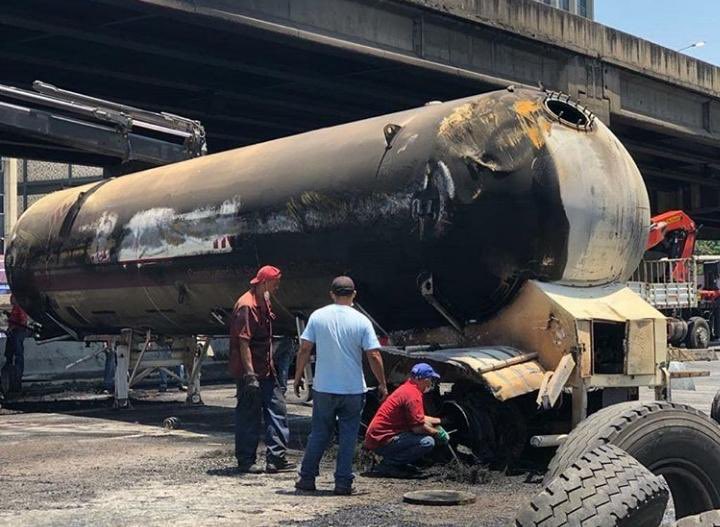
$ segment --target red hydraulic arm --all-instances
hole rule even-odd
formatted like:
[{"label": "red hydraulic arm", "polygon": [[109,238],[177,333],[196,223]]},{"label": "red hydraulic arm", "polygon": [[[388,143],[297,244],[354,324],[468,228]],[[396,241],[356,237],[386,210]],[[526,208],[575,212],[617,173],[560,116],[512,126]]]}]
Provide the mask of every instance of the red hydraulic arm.
[{"label": "red hydraulic arm", "polygon": [[652,249],[665,242],[663,249],[667,252],[669,258],[688,258],[692,256],[694,251],[697,231],[695,223],[684,211],[668,211],[655,216],[651,220],[651,227],[646,250]]},{"label": "red hydraulic arm", "polygon": [[[697,230],[696,224],[685,212],[676,210],[662,213],[651,218],[651,227],[647,244],[646,250],[658,248],[667,254],[668,258],[675,259],[681,259],[690,258],[694,253]],[[674,280],[683,281],[687,280],[687,268],[683,265],[676,265],[673,274]]]}]

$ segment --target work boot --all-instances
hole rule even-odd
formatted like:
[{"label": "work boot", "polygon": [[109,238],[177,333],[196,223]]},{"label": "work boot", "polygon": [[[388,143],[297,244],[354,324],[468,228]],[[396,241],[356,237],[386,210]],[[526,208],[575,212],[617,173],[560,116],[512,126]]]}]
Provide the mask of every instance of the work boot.
[{"label": "work boot", "polygon": [[295,485],[295,489],[302,491],[316,491],[315,479],[309,479],[301,478],[296,481]]},{"label": "work boot", "polygon": [[252,464],[247,464],[239,465],[238,470],[241,473],[256,474],[260,474],[264,472],[261,466],[255,463],[250,463]]},{"label": "work boot", "polygon": [[271,460],[268,459],[266,462],[266,472],[272,474],[280,472],[294,471],[297,467],[295,463],[290,462],[285,458],[276,458]]},{"label": "work boot", "polygon": [[333,494],[340,496],[349,496],[353,494],[354,494],[354,488],[351,486],[340,486],[336,485],[333,491]]}]

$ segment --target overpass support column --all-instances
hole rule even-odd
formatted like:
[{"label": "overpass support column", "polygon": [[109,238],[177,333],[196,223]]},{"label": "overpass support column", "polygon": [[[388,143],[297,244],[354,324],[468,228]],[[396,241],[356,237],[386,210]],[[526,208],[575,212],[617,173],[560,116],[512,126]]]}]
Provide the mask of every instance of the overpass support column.
[{"label": "overpass support column", "polygon": [[2,158],[3,189],[3,253],[4,253],[11,231],[15,224],[17,219],[17,209],[18,199],[17,190],[19,163],[17,159],[11,158]]},{"label": "overpass support column", "polygon": [[565,64],[564,75],[567,81],[567,92],[601,119],[606,125],[610,126],[611,97],[608,91],[609,86],[606,78],[607,74],[607,69],[602,61],[591,57],[575,56]]}]

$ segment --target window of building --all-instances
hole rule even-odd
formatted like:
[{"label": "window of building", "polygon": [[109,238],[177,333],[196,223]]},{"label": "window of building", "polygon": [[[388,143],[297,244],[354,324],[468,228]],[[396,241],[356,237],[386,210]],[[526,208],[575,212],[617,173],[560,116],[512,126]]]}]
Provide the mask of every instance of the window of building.
[{"label": "window of building", "polygon": [[587,0],[577,0],[577,5],[578,13],[580,16],[587,17],[588,15],[588,11]]}]

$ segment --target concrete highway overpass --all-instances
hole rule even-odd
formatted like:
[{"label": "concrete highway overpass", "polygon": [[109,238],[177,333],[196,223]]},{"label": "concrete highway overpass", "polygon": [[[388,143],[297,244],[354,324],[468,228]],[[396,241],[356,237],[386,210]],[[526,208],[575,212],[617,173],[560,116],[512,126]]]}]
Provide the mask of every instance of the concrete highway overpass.
[{"label": "concrete highway overpass", "polygon": [[[654,211],[683,207],[705,226],[704,236],[720,236],[720,69],[632,36],[529,0],[66,0],[6,0],[0,8],[0,83],[29,87],[35,78],[69,89],[154,110],[168,111],[203,121],[211,152],[420,105],[430,100],[446,100],[513,85],[543,86],[569,93],[598,114],[620,136],[636,158],[649,187]],[[5,143],[0,133],[0,154],[29,155],[22,145]]]}]

